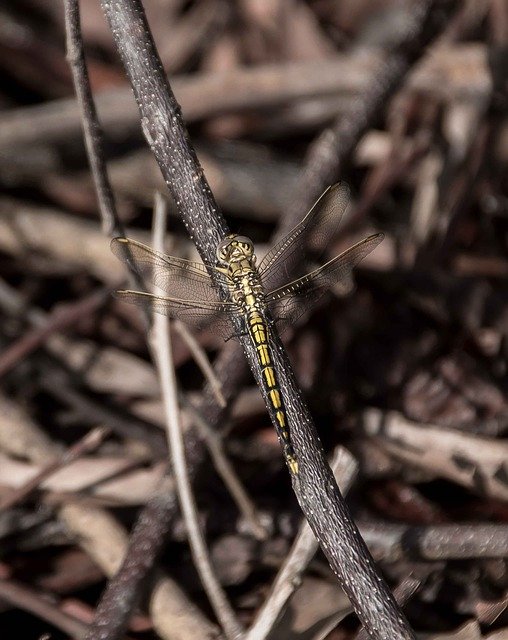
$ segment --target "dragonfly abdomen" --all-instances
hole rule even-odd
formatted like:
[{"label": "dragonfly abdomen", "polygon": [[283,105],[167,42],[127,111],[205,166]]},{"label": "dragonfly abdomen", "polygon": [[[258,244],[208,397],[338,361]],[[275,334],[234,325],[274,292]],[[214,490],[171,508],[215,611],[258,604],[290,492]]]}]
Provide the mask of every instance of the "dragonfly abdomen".
[{"label": "dragonfly abdomen", "polygon": [[273,365],[268,338],[269,329],[266,321],[257,310],[252,310],[247,315],[247,323],[248,331],[256,351],[258,364],[261,371],[262,382],[266,396],[272,408],[277,433],[282,443],[284,455],[290,471],[294,474],[298,473],[298,465],[289,436],[287,415],[281,391]]}]

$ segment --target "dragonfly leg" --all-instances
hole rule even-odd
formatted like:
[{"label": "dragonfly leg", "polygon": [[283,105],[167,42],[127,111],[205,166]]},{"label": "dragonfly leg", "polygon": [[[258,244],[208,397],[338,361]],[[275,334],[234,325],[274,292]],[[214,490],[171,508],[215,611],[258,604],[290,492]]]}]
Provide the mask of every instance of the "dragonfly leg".
[{"label": "dragonfly leg", "polygon": [[227,342],[232,339],[237,339],[241,337],[244,337],[250,335],[246,332],[243,332],[243,331],[239,333],[233,333],[225,338],[224,339],[225,342]]}]

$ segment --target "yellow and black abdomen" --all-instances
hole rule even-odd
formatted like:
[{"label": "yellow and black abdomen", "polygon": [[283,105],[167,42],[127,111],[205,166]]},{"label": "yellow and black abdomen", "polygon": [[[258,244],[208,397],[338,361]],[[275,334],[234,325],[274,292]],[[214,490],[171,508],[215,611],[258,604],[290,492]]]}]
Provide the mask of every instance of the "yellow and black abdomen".
[{"label": "yellow and black abdomen", "polygon": [[247,315],[247,323],[248,331],[256,351],[258,363],[261,371],[262,382],[266,395],[271,406],[277,432],[282,444],[285,458],[290,470],[295,475],[298,471],[298,465],[290,439],[287,421],[287,416],[281,392],[273,365],[268,339],[268,327],[266,321],[257,310],[252,310]]}]

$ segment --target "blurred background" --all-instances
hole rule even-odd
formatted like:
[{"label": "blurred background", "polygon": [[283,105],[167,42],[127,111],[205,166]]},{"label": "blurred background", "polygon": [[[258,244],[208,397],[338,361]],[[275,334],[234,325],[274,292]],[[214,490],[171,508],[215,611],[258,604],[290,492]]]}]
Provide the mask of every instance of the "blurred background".
[{"label": "blurred background", "polygon": [[[508,492],[507,395],[508,319],[508,120],[507,116],[508,4],[505,0],[445,2],[430,26],[421,30],[413,20],[418,2],[405,0],[143,0],[156,44],[211,188],[232,229],[253,239],[263,254],[277,231],[297,222],[328,184],[344,179],[351,187],[351,204],[329,249],[330,257],[370,233],[383,230],[386,239],[355,271],[355,290],[336,289],[286,336],[289,353],[327,452],[342,444],[355,458],[359,474],[347,500],[392,587],[411,576],[418,587],[405,606],[411,624],[426,638],[504,638],[508,632],[507,509]],[[158,385],[139,312],[110,297],[126,277],[103,232],[82,138],[80,115],[66,58],[63,4],[44,0],[10,0],[0,7],[0,627],[28,637],[81,637],[107,580],[118,566],[131,526],[165,475],[163,418]],[[300,518],[275,435],[254,382],[246,373],[222,422],[213,425],[226,458],[254,504],[255,517],[247,521],[205,452],[193,470],[200,515],[218,575],[243,623],[251,623],[298,529]],[[131,236],[149,244],[155,191],[167,192],[157,166],[143,138],[137,110],[98,0],[81,0],[81,11],[89,74],[105,136],[104,148],[119,213]],[[317,554],[275,633],[277,638],[354,638],[356,623],[323,558]],[[159,567],[213,620],[190,557],[180,516],[175,517]],[[173,347],[180,388],[196,403],[202,402],[204,378],[184,330],[174,330]],[[145,598],[130,625],[129,638],[173,637]],[[196,260],[195,251],[171,201],[167,252]],[[222,357],[224,341],[210,327],[194,337],[211,360]],[[78,443],[76,461],[62,465],[62,455]],[[26,483],[44,469],[48,475],[27,488]],[[108,564],[107,555],[110,544],[120,555]],[[92,429],[93,447],[82,440]],[[260,521],[264,533],[252,535]]]}]

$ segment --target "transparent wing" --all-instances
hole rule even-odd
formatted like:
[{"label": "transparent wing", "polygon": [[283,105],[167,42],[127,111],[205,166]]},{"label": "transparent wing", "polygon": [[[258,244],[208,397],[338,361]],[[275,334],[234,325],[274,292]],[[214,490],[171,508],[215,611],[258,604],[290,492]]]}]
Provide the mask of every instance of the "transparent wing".
[{"label": "transparent wing", "polygon": [[234,334],[233,326],[229,319],[240,311],[235,303],[215,301],[211,302],[198,302],[154,295],[149,293],[127,290],[116,291],[116,298],[141,307],[150,312],[156,312],[182,321],[198,330],[208,325],[228,339]]},{"label": "transparent wing", "polygon": [[164,291],[170,294],[171,299],[179,299],[191,302],[208,303],[214,303],[218,301],[218,294],[204,265],[160,253],[143,244],[133,240],[124,238],[114,238],[111,242],[111,249],[115,255],[131,269],[136,271],[141,277],[144,282],[151,282]]},{"label": "transparent wing", "polygon": [[316,259],[322,254],[338,226],[349,201],[349,189],[346,184],[338,183],[328,188],[314,205],[306,216],[291,232],[271,249],[259,264],[259,271],[265,290],[270,291],[279,286],[290,278],[301,275],[310,268],[310,261],[309,256],[313,254]]},{"label": "transparent wing", "polygon": [[324,265],[284,286],[277,289],[266,295],[265,300],[275,321],[280,324],[281,330],[291,325],[334,284],[351,280],[353,268],[381,242],[384,236],[380,233],[370,236],[359,242],[331,260]]}]

